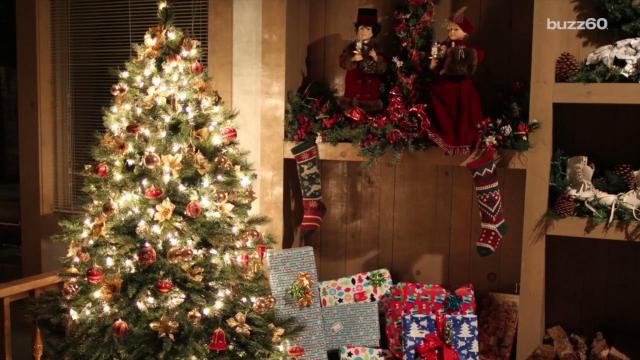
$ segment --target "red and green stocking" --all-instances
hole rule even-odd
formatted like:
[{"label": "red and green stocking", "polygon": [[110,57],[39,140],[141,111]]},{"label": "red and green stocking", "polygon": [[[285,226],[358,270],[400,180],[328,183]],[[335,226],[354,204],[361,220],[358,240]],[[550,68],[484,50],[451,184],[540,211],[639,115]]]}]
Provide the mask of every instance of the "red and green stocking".
[{"label": "red and green stocking", "polygon": [[310,235],[320,228],[324,216],[326,212],[326,208],[321,199],[321,179],[318,160],[318,148],[315,142],[315,137],[298,145],[291,150],[294,155],[296,161],[299,180],[302,194],[304,211],[301,225],[301,229],[305,237]]},{"label": "red and green stocking", "polygon": [[487,150],[477,159],[467,164],[467,168],[471,171],[476,192],[481,218],[481,232],[479,240],[476,243],[478,253],[482,256],[486,256],[494,253],[499,246],[506,231],[506,225],[502,209],[502,201],[498,181],[496,174],[496,163],[493,150]]}]

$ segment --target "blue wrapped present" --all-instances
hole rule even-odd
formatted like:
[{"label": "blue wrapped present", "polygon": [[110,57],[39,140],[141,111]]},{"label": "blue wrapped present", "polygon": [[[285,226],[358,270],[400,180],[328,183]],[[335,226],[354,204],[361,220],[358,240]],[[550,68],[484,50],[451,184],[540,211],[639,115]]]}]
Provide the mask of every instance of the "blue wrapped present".
[{"label": "blue wrapped present", "polygon": [[324,333],[327,346],[327,350],[339,349],[342,346],[353,345],[369,347],[378,347],[380,344],[380,334],[378,304],[374,302],[365,302],[361,303],[322,308],[322,312],[324,324]]},{"label": "blue wrapped present", "polygon": [[[305,327],[290,345],[304,348],[304,355],[299,359],[310,360],[316,360],[327,359],[326,344],[323,334],[323,326],[322,311],[320,305],[320,298],[314,254],[312,246],[279,250],[268,250],[267,255],[267,260],[270,268],[269,277],[272,293],[276,300],[275,312],[277,316],[294,317],[298,323]],[[312,278],[311,291],[313,298],[309,306],[301,305],[289,296],[289,291],[302,274]]]},{"label": "blue wrapped present", "polygon": [[456,352],[460,360],[479,360],[478,330],[477,315],[444,315],[443,329],[438,329],[439,326],[436,315],[423,315],[413,314],[407,315],[403,318],[403,348],[405,360],[418,360],[422,358],[418,350],[420,346],[424,343],[426,338],[433,337],[440,341],[443,347],[437,347],[438,351],[445,351],[444,359],[448,359],[447,352],[453,351]]}]

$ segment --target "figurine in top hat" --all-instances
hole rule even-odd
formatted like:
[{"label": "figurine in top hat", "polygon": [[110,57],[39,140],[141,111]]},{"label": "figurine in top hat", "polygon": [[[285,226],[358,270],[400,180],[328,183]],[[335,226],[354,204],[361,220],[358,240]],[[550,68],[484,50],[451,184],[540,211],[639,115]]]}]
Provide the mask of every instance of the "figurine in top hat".
[{"label": "figurine in top hat", "polygon": [[344,95],[340,100],[341,105],[346,109],[357,106],[368,112],[380,111],[384,107],[380,98],[380,75],[386,71],[387,64],[384,58],[377,48],[374,39],[381,29],[377,16],[377,8],[360,8],[358,11],[357,20],[355,24],[356,41],[349,44],[340,55],[340,66],[346,70],[345,87]]},{"label": "figurine in top hat", "polygon": [[470,78],[476,70],[478,64],[482,62],[484,55],[483,49],[468,45],[467,38],[476,30],[469,20],[463,15],[466,8],[462,8],[447,20],[448,39],[439,44],[435,44],[432,53],[430,67],[437,75],[431,89],[432,107],[432,122],[431,137],[447,154],[467,154],[471,152],[478,139],[478,125],[483,119],[480,97]]}]

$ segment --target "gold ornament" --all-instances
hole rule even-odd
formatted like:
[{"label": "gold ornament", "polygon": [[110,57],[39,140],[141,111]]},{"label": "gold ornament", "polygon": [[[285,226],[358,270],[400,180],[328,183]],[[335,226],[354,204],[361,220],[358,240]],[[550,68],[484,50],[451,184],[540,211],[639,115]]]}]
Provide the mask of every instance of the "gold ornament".
[{"label": "gold ornament", "polygon": [[121,287],[123,281],[119,273],[113,276],[108,277],[104,280],[103,285],[100,290],[101,298],[106,301],[110,301],[117,295],[121,292]]},{"label": "gold ornament", "polygon": [[178,172],[182,167],[182,154],[178,154],[174,155],[161,155],[163,166],[170,168],[172,173],[173,178],[175,178],[179,177],[179,172]]},{"label": "gold ornament", "polygon": [[220,210],[226,215],[230,217],[234,217],[235,216],[232,212],[232,211],[235,207],[236,206],[230,203],[224,203],[220,205]]},{"label": "gold ornament", "polygon": [[242,313],[243,312],[238,312],[234,317],[227,319],[227,323],[229,327],[235,328],[236,333],[248,337],[252,329],[246,322],[246,314]]},{"label": "gold ornament", "polygon": [[191,260],[194,254],[192,249],[187,247],[176,247],[170,249],[167,254],[167,257],[170,263],[176,264],[177,263]]},{"label": "gold ornament", "polygon": [[200,44],[200,41],[190,38],[185,38],[183,41],[182,46],[183,50],[187,51],[188,52],[192,50],[197,48]]},{"label": "gold ornament", "polygon": [[129,150],[129,145],[123,137],[119,136],[115,136],[108,134],[102,138],[101,143],[107,148],[118,153],[118,154],[122,155]]},{"label": "gold ornament", "polygon": [[197,282],[201,282],[203,279],[204,268],[199,266],[194,266],[190,268],[189,268],[187,272],[188,276],[193,280]]},{"label": "gold ornament", "polygon": [[195,155],[195,165],[196,169],[200,175],[204,175],[209,172],[211,168],[211,164],[210,163],[203,154],[199,151],[197,151]]},{"label": "gold ornament", "polygon": [[234,166],[232,162],[227,158],[223,156],[219,156],[215,158],[214,162],[217,170],[230,171],[234,169]]},{"label": "gold ornament", "polygon": [[199,129],[194,132],[194,137],[199,140],[204,141],[208,140],[210,133],[207,127],[202,127],[204,128]]},{"label": "gold ornament", "polygon": [[242,241],[245,246],[250,243],[254,243],[261,239],[261,235],[260,232],[255,229],[251,229],[242,233],[241,238]]},{"label": "gold ornament", "polygon": [[112,95],[116,97],[116,103],[121,104],[124,100],[126,94],[128,90],[128,87],[126,83],[120,82],[120,83],[112,85],[112,87],[111,91]]},{"label": "gold ornament", "polygon": [[275,344],[279,344],[282,340],[282,336],[284,335],[285,331],[283,328],[275,326],[275,325],[271,323],[271,324],[268,325],[269,330],[273,331],[272,342]]},{"label": "gold ornament", "polygon": [[175,340],[174,335],[178,332],[179,326],[179,322],[172,320],[170,320],[167,316],[163,315],[159,321],[154,321],[149,324],[150,328],[158,333],[158,337],[162,338],[163,337],[167,337],[171,339],[171,340]]},{"label": "gold ornament", "polygon": [[153,153],[148,153],[144,158],[144,164],[146,168],[152,169],[156,168],[160,163],[161,161],[160,157],[157,154]]},{"label": "gold ornament", "polygon": [[75,279],[71,279],[73,280],[66,281],[63,283],[63,287],[62,291],[64,298],[68,300],[72,298],[77,292],[79,288],[79,287]]},{"label": "gold ornament", "polygon": [[157,211],[154,216],[154,219],[160,222],[166,221],[170,219],[175,208],[175,206],[168,197],[167,199],[163,200],[161,204],[156,205],[156,209]]},{"label": "gold ornament", "polygon": [[198,325],[201,323],[202,315],[198,309],[195,308],[188,312],[188,314],[187,318],[190,323],[194,325]]},{"label": "gold ornament", "polygon": [[108,216],[112,216],[116,214],[117,212],[117,207],[116,203],[111,200],[109,200],[103,204],[102,210],[104,215]]},{"label": "gold ornament", "polygon": [[221,191],[217,191],[214,196],[214,202],[217,204],[222,204],[227,202],[229,196],[227,192]]},{"label": "gold ornament", "polygon": [[276,298],[271,295],[263,297],[257,298],[253,305],[253,311],[260,315],[263,315],[272,309],[273,309],[276,303]]},{"label": "gold ornament", "polygon": [[94,237],[98,237],[105,236],[106,234],[106,224],[105,220],[107,220],[103,217],[101,215],[98,219],[97,217],[92,226],[91,235]]},{"label": "gold ornament", "polygon": [[146,47],[145,51],[140,54],[139,60],[142,60],[147,57],[157,57],[159,54],[159,50],[163,47],[166,40],[166,28],[162,25],[158,25],[160,26],[150,28],[148,32],[144,36],[144,43]]}]

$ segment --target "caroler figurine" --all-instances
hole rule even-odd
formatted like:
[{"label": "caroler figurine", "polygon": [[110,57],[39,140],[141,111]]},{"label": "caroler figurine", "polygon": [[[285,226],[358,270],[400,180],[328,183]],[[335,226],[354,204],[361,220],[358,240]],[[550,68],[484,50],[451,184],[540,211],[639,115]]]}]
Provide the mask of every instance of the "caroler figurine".
[{"label": "caroler figurine", "polygon": [[377,21],[377,8],[359,8],[355,28],[357,40],[349,44],[340,55],[339,62],[341,67],[346,70],[345,87],[344,95],[340,100],[341,107],[348,109],[357,106],[368,112],[380,111],[384,107],[380,98],[380,75],[386,71],[387,65],[385,59],[378,50],[374,39],[382,27]]},{"label": "caroler figurine", "polygon": [[478,139],[478,125],[483,119],[480,97],[470,78],[476,70],[478,64],[482,62],[484,54],[482,49],[468,45],[466,41],[468,36],[474,32],[474,27],[471,23],[463,14],[466,8],[462,8],[447,20],[448,39],[439,44],[437,43],[432,47],[430,69],[437,74],[431,89],[432,111],[432,122],[429,134],[434,142],[442,148],[447,154],[469,154]]}]

